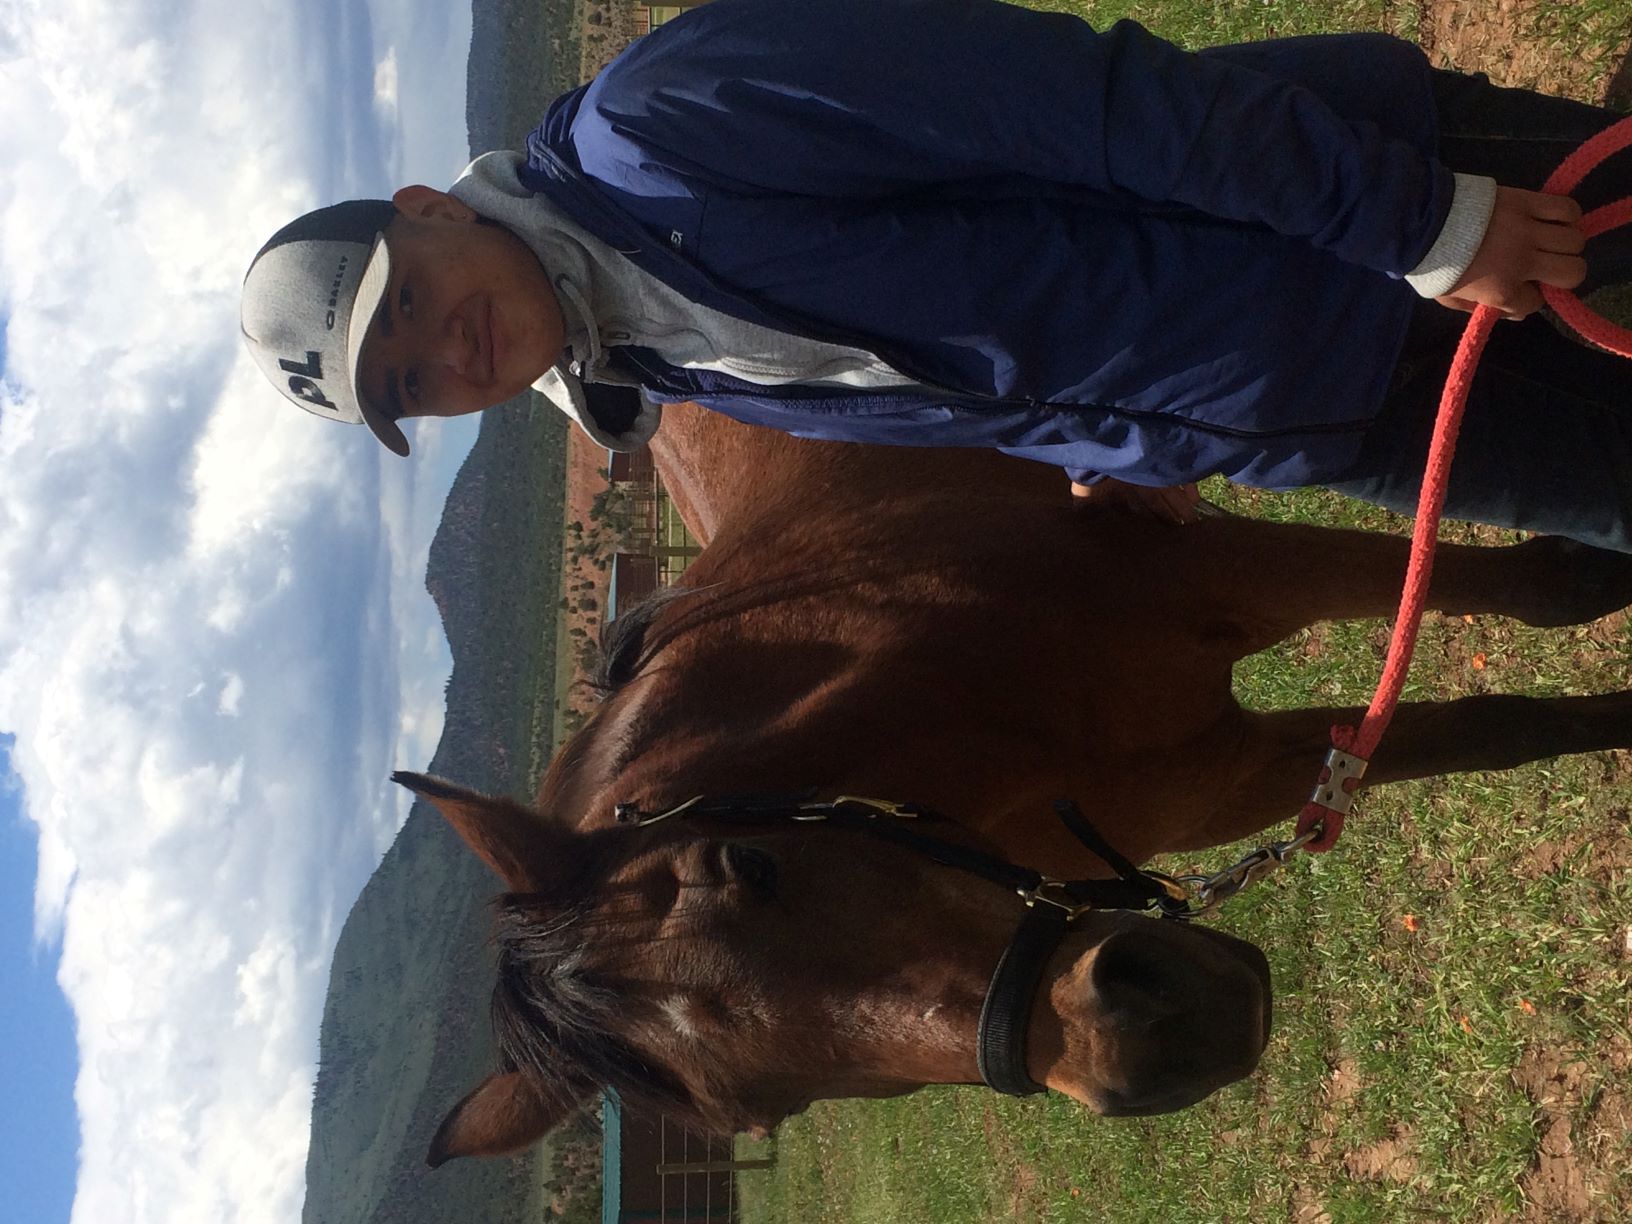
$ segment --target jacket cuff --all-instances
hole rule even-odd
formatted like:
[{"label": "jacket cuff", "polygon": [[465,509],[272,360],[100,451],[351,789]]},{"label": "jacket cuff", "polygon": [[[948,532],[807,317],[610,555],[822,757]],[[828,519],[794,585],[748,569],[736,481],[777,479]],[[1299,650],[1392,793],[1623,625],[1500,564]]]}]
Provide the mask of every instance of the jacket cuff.
[{"label": "jacket cuff", "polygon": [[1497,183],[1492,178],[1456,173],[1454,193],[1449,212],[1438,237],[1421,262],[1405,276],[1405,280],[1418,295],[1425,298],[1436,298],[1450,292],[1462,278],[1484,239],[1494,207]]}]

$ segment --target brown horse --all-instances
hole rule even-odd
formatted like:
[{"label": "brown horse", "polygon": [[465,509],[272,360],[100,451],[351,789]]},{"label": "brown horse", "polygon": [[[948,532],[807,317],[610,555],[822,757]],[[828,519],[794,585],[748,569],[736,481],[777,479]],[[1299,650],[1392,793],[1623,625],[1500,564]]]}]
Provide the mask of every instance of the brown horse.
[{"label": "brown horse", "polygon": [[[610,696],[549,768],[535,814],[416,779],[505,880],[497,1013],[507,1070],[474,1092],[445,1123],[432,1158],[508,1149],[533,1138],[596,1083],[612,1082],[714,1127],[764,1127],[816,1097],[889,1094],[928,1082],[972,1082],[979,997],[1014,919],[1015,899],[891,844],[859,844],[853,830],[609,828],[618,803],[658,812],[693,795],[802,790],[913,800],[955,821],[956,836],[1058,876],[1106,875],[1106,866],[1050,816],[1051,800],[1073,797],[1129,859],[1231,842],[1294,815],[1308,792],[1332,724],[1356,719],[1352,708],[1247,712],[1230,692],[1233,663],[1318,620],[1393,612],[1407,548],[1393,537],[1222,517],[1183,527],[1074,508],[1058,473],[987,454],[870,449],[797,441],[687,409],[669,410],[654,448],[677,503],[709,545],[674,595],[629,618],[609,655]],[[1096,914],[1049,961],[1028,1031],[1028,1074],[1104,1113],[1179,1108],[1251,1069],[1263,1047],[1269,997],[1261,956],[1238,941],[1178,924]],[[1632,694],[1547,699],[1489,696],[1402,706],[1365,785],[1632,744]],[[1585,622],[1632,600],[1632,559],[1542,538],[1504,548],[1443,547],[1429,602],[1446,613],[1501,613],[1539,626]]]},{"label": "brown horse", "polygon": [[[1012,889],[980,881],[862,829],[672,821],[582,832],[521,807],[417,775],[397,778],[434,803],[509,889],[498,905],[499,981],[492,1008],[505,1072],[490,1078],[455,1108],[433,1141],[429,1161],[512,1150],[537,1139],[604,1084],[704,1130],[763,1132],[819,1097],[896,1095],[932,1083],[978,1082],[975,1036],[992,972],[1024,909]],[[1253,946],[1210,929],[1122,912],[1093,912],[1077,921],[1050,954],[1026,1028],[1027,1063],[1046,1084],[1109,1114],[1145,1114],[1180,1108],[1253,1070],[1269,1038],[1268,962]],[[939,841],[969,846],[967,831],[947,825]]]}]

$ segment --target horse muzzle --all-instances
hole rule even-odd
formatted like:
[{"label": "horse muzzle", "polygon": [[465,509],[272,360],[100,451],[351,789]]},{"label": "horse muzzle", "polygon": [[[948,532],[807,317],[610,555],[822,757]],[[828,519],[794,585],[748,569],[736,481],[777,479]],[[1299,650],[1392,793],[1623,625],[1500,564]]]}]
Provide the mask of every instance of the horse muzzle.
[{"label": "horse muzzle", "polygon": [[1170,1112],[1193,1105],[1223,1086],[1252,1074],[1266,1049],[1271,1027],[1272,992],[1268,962],[1259,948],[1232,936],[1196,925],[1142,920],[1108,937],[1095,949],[1087,975],[1091,1025],[1091,1088],[1073,1095],[1106,1116],[1135,1116]]}]

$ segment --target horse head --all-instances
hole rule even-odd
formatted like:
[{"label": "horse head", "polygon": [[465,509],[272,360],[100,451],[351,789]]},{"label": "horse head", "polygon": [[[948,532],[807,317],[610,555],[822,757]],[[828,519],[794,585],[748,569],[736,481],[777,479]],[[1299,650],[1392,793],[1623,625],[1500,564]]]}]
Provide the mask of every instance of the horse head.
[{"label": "horse head", "polygon": [[[497,902],[498,980],[492,1006],[501,1069],[456,1106],[435,1137],[428,1161],[515,1150],[536,1140],[605,1085],[675,1115],[697,1130],[764,1132],[818,1098],[898,1096],[930,1083],[978,1083],[977,1037],[989,982],[1025,908],[1013,890],[955,869],[911,844],[870,837],[865,829],[776,821],[673,820],[579,831],[530,809],[420,775],[398,774],[397,779],[434,804],[507,889]],[[1267,1041],[1271,1003],[1267,963],[1257,948],[1211,929],[1119,911],[1094,911],[1074,922],[1047,957],[1025,1026],[1024,1067],[1030,1078],[1103,1114],[1151,1114],[1183,1108],[1253,1071]],[[986,851],[968,830],[937,820],[938,842]]]}]

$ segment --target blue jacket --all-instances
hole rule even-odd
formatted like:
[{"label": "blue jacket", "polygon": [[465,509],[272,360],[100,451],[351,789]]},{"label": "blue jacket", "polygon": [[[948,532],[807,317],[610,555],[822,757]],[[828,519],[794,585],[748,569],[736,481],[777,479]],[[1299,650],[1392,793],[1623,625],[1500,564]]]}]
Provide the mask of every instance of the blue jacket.
[{"label": "blue jacket", "polygon": [[1078,19],[984,0],[714,0],[639,40],[588,85],[559,98],[527,142],[527,184],[689,299],[753,322],[869,349],[935,393],[904,395],[756,387],[720,374],[671,368],[650,352],[626,349],[618,358],[661,400],[689,399],[745,420],[812,437],[902,444],[990,446],[1059,464],[1079,479],[1095,473],[1161,486],[1219,473],[1261,487],[1291,487],[1340,477],[1383,398],[1415,296],[1399,277],[1420,262],[1442,227],[1454,186],[1434,156],[1436,122],[1427,63],[1414,46],[1377,34],[1296,39],[1185,53],[1127,21],[1099,34]]}]

